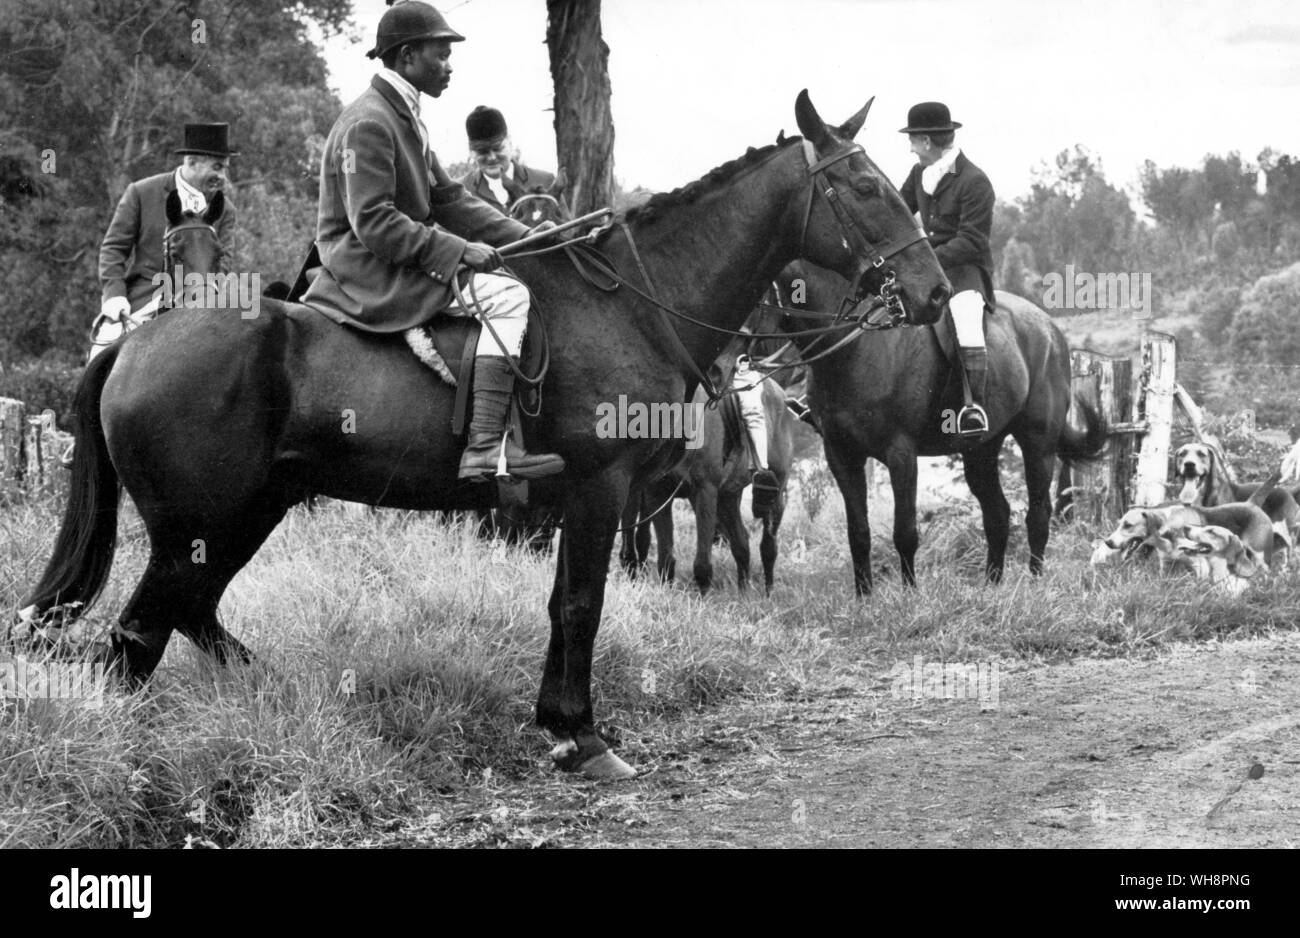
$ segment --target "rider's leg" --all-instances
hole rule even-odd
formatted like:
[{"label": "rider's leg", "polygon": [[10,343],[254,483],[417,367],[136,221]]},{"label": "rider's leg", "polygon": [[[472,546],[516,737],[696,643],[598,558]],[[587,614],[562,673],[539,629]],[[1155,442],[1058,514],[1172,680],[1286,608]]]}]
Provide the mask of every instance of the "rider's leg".
[{"label": "rider's leg", "polygon": [[[517,364],[527,325],[529,298],[527,289],[513,278],[498,274],[474,273],[463,283],[462,294],[471,307],[475,306],[485,322],[478,341],[473,384],[473,413],[469,429],[469,440],[460,464],[459,477],[463,479],[478,478],[497,471],[514,382],[512,362]],[[563,471],[564,461],[556,454],[529,454],[507,438],[505,452],[508,473],[523,478],[538,478]],[[472,315],[477,310],[464,308],[454,301],[446,311],[449,315]]]},{"label": "rider's leg", "polygon": [[958,293],[948,300],[958,341],[959,351],[971,391],[972,401],[979,409],[963,410],[957,431],[964,436],[976,436],[988,431],[987,417],[984,411],[986,384],[987,360],[984,331],[984,298],[978,291],[966,290]]}]

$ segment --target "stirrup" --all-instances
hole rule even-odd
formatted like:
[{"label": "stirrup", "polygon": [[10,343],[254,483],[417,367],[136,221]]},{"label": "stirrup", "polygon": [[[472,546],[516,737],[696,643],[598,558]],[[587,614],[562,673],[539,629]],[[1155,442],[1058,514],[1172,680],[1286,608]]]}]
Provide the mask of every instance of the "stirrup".
[{"label": "stirrup", "polygon": [[[957,421],[958,436],[964,438],[978,437],[988,432],[989,427],[987,415],[983,407],[975,403],[964,405],[957,415]],[[966,420],[968,415],[977,421],[978,426],[966,428]]]}]

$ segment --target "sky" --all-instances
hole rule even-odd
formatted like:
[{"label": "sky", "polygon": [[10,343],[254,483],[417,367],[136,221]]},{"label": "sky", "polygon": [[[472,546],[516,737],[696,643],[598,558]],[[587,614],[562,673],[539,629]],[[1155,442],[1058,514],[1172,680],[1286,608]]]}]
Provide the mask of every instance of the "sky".
[{"label": "sky", "polygon": [[[1238,151],[1250,161],[1265,147],[1300,155],[1300,2],[1178,0],[997,0],[603,0],[603,35],[608,45],[615,138],[615,174],[628,190],[639,184],[657,191],[681,186],[752,147],[772,143],[780,130],[795,135],[794,100],[804,87],[827,122],[840,124],[874,95],[873,109],[858,140],[893,182],[901,184],[914,160],[901,133],[909,106],[921,101],[942,100],[962,127],[956,140],[968,157],[987,172],[999,197],[1010,201],[1028,192],[1035,169],[1079,143],[1099,157],[1108,180],[1134,192],[1140,164],[1196,166],[1205,154]],[[502,109],[524,162],[552,170],[556,163],[544,0],[452,0],[436,5],[467,40],[452,47],[453,82],[440,98],[421,100],[432,146],[444,164],[468,158],[463,119],[479,103]],[[345,102],[361,94],[378,65],[365,57],[386,4],[381,0],[359,0],[354,4],[355,42],[340,36],[324,44],[332,84]]]}]

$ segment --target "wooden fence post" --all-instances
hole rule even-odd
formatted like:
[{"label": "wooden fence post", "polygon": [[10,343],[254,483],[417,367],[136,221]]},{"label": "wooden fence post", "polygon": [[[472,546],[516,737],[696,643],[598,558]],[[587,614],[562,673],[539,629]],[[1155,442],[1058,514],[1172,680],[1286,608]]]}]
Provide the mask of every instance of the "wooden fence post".
[{"label": "wooden fence post", "polygon": [[25,449],[26,435],[25,404],[21,401],[0,397],[0,495],[17,494],[22,487],[27,461]]},{"label": "wooden fence post", "polygon": [[[1074,513],[1077,519],[1096,524],[1105,524],[1122,514],[1129,505],[1129,481],[1133,463],[1132,384],[1132,363],[1126,359],[1115,359],[1085,350],[1072,350],[1071,355],[1074,394],[1089,404],[1106,422],[1111,432],[1106,456],[1092,466],[1076,465],[1072,477]],[[1071,409],[1071,423],[1081,430],[1083,426],[1079,409]]]},{"label": "wooden fence post", "polygon": [[1167,500],[1166,485],[1176,380],[1176,344],[1172,335],[1146,330],[1142,345],[1142,368],[1137,377],[1134,390],[1137,404],[1136,424],[1145,424],[1145,431],[1141,433],[1133,485],[1133,503],[1140,505],[1157,505]]}]

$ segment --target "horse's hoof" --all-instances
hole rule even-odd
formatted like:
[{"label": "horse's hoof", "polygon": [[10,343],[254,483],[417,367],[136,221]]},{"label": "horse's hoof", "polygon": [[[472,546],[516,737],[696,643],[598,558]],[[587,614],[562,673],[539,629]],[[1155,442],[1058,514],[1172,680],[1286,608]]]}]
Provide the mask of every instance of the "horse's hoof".
[{"label": "horse's hoof", "polygon": [[599,781],[614,781],[630,779],[636,777],[636,771],[612,752],[607,750],[587,760],[578,767],[578,771],[587,778]]}]

